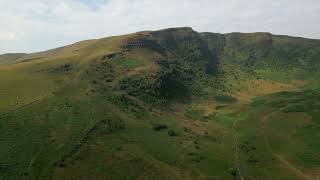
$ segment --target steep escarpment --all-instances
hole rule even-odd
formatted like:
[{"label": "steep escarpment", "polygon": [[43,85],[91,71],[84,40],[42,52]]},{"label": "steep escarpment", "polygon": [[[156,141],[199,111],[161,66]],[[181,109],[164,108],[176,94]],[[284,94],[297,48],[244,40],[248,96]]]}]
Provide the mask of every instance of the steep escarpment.
[{"label": "steep escarpment", "polygon": [[207,39],[215,51],[220,52],[222,58],[230,61],[228,62],[249,66],[253,66],[256,68],[287,69],[294,68],[298,68],[315,71],[319,66],[319,62],[318,60],[320,56],[319,47],[319,40],[315,40],[293,37],[277,35],[273,35],[269,33],[234,33],[224,34],[204,33],[205,39]]},{"label": "steep escarpment", "polygon": [[[319,41],[299,38],[274,35],[267,33],[232,33],[228,34],[206,33],[199,33],[189,28],[173,28],[157,31],[149,31],[132,34],[122,39],[118,44],[121,48],[118,52],[104,55],[98,60],[96,65],[103,64],[107,64],[110,69],[117,69],[122,72],[114,77],[113,87],[131,96],[134,96],[151,103],[167,102],[176,100],[181,101],[186,101],[193,96],[212,94],[214,92],[226,91],[231,93],[241,88],[241,84],[236,85],[233,81],[267,79],[277,75],[276,73],[282,72],[291,77],[285,77],[292,80],[298,79],[302,76],[306,77],[304,73],[308,71],[315,72],[320,62],[316,59],[320,58]],[[231,88],[229,84],[234,85]]]}]

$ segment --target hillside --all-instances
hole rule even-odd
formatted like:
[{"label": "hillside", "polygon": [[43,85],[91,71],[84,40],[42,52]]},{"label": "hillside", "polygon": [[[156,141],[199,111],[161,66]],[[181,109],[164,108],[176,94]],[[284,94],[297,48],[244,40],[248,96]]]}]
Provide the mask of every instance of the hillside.
[{"label": "hillside", "polygon": [[320,146],[316,140],[319,135],[320,99],[319,91],[320,87],[320,40],[274,35],[267,33],[232,33],[228,34],[200,33],[187,27],[152,31],[146,31],[125,35],[85,41],[52,50],[30,54],[0,55],[0,179],[20,178],[41,179],[45,178],[58,179],[98,179],[220,179],[314,179],[320,176],[320,158],[318,153]]},{"label": "hillside", "polygon": [[9,63],[14,61],[24,56],[25,55],[27,54],[24,53],[7,53],[9,54],[4,54],[0,55],[0,64]]}]

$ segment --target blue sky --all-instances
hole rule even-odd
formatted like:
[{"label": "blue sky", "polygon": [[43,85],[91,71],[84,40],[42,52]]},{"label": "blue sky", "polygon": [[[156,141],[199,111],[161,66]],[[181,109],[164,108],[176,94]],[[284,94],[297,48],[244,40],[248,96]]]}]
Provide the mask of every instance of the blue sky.
[{"label": "blue sky", "polygon": [[320,0],[279,0],[275,1],[265,0],[150,0],[23,0],[0,0],[0,53],[17,52],[35,52],[49,49],[88,39],[117,35],[146,30],[154,30],[172,27],[189,26],[195,30],[201,32],[205,31],[222,33],[235,32],[270,32],[276,34],[282,34],[320,39]]}]

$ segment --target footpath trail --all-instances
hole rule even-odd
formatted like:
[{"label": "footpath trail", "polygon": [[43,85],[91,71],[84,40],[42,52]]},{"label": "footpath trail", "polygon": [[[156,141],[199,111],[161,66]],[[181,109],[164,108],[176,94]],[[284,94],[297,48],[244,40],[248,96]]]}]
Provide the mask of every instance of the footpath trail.
[{"label": "footpath trail", "polygon": [[292,164],[280,155],[275,153],[272,149],[266,133],[267,130],[266,125],[267,120],[272,116],[278,112],[276,111],[274,111],[270,113],[262,118],[261,123],[261,128],[265,144],[268,150],[272,155],[273,156],[281,163],[286,167],[296,174],[296,176],[302,179],[309,180],[313,179],[312,178],[304,173],[299,169]]},{"label": "footpath trail", "polygon": [[28,107],[37,102],[41,100],[42,99],[38,99],[34,100],[22,105],[8,111],[4,113],[0,114],[0,116],[4,116],[10,113],[15,112],[19,110],[21,110]]},{"label": "footpath trail", "polygon": [[237,120],[236,118],[233,124],[233,129],[232,127],[234,134],[234,139],[233,137],[235,152],[235,162],[237,173],[237,179],[244,180],[244,178],[241,173],[240,165],[238,145],[239,143],[239,139],[236,131],[236,127],[238,122],[238,118]]},{"label": "footpath trail", "polygon": [[48,95],[50,94],[46,94],[41,96],[35,98],[35,99],[23,104],[19,106],[15,106],[14,108],[10,109],[3,113],[0,113],[0,116],[4,116],[13,112],[15,112],[26,108],[38,102],[39,102],[44,99],[50,96]]},{"label": "footpath trail", "polygon": [[[16,111],[22,110],[29,107],[34,104],[41,101],[42,100],[46,97],[48,96],[41,96],[43,97],[38,97],[38,98],[28,102],[24,104],[11,109],[3,113],[0,113],[0,116],[5,116],[13,112],[18,112]],[[28,169],[27,172],[29,172],[31,168],[31,167],[36,159],[36,158],[40,153],[40,149],[42,148],[39,148],[33,157],[32,157],[30,162],[27,168]]]}]

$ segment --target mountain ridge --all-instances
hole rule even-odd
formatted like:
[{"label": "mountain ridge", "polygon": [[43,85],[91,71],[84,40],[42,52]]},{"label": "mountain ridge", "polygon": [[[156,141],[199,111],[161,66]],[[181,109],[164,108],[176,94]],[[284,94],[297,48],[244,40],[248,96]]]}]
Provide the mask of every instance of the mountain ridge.
[{"label": "mountain ridge", "polygon": [[123,36],[131,34],[135,34],[148,32],[152,32],[168,30],[185,30],[197,32],[201,34],[218,34],[222,35],[239,34],[245,34],[243,35],[250,34],[269,34],[273,36],[285,37],[292,38],[307,40],[316,41],[320,41],[320,39],[308,38],[300,36],[293,36],[281,34],[273,34],[269,32],[264,32],[260,31],[256,32],[238,32],[220,33],[206,31],[202,32],[195,31],[192,27],[174,27],[172,28],[166,28],[158,30],[153,30],[139,31],[132,33],[120,35],[110,36],[100,38],[83,40],[66,45],[51,49],[47,50],[40,51],[36,52],[28,53],[6,53],[0,54],[0,56],[6,55],[9,54],[32,54],[46,52],[52,50],[74,45],[80,43],[89,41],[102,40],[102,39],[116,37]]}]

